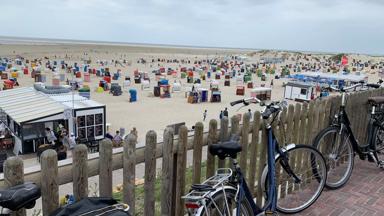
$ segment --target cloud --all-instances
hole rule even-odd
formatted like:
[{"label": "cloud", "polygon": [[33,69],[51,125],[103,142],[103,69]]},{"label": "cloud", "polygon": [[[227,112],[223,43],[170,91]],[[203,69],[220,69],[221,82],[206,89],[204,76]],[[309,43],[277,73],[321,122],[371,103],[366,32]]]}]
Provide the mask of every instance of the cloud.
[{"label": "cloud", "polygon": [[2,0],[1,7],[0,20],[5,20],[0,31],[0,35],[91,40],[168,44],[229,47],[286,49],[293,50],[335,51],[375,53],[384,54],[384,46],[380,37],[384,32],[384,1],[377,0],[204,0],[59,0]]}]

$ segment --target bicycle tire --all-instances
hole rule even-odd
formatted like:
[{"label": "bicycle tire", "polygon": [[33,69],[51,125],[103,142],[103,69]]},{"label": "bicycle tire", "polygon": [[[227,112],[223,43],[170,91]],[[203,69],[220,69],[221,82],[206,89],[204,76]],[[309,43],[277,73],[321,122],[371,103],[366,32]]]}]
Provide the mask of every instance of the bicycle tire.
[{"label": "bicycle tire", "polygon": [[[347,163],[339,162],[341,157],[335,155],[339,154],[333,151],[334,150],[340,151],[340,147],[331,140],[332,144],[328,144],[326,139],[327,135],[331,135],[329,139],[333,139],[332,134],[336,135],[340,134],[340,127],[336,126],[332,126],[324,129],[316,136],[313,143],[313,147],[320,151],[325,159],[327,166],[328,171],[328,175],[326,184],[326,188],[334,190],[343,187],[347,183],[351,176],[353,170],[354,164],[354,150],[350,138],[349,134],[345,131],[342,132],[339,141],[345,140],[344,144],[346,149]],[[346,164],[345,171],[341,169],[344,169],[339,164]],[[329,149],[332,149],[333,152],[328,152]],[[336,169],[337,165],[339,167]]]},{"label": "bicycle tire", "polygon": [[[209,200],[206,205],[208,210],[209,209],[213,210],[211,211],[213,212],[210,211],[208,215],[206,211],[203,207],[201,214],[197,214],[200,216],[205,216],[207,215],[212,216],[216,216],[220,215],[219,212],[215,211],[216,207],[215,206],[216,203],[216,205],[221,201],[219,200],[224,198],[224,191],[220,190],[218,191],[212,195],[212,200]],[[249,216],[253,216],[253,211],[250,204],[247,199],[244,198],[244,199],[241,204],[241,213],[243,213],[239,215]],[[229,204],[230,205],[233,203],[235,206],[236,204],[235,198],[237,190],[234,188],[226,188],[225,190],[225,194]],[[224,213],[226,212],[222,211],[220,211]],[[231,214],[233,213],[229,214],[227,215],[233,215]],[[223,214],[226,215],[228,214]]]},{"label": "bicycle tire", "polygon": [[[295,145],[295,147],[287,150],[288,160],[292,170],[299,178],[308,180],[299,183],[301,184],[290,182],[289,179],[294,179],[286,173],[283,168],[279,169],[280,161],[282,157],[280,154],[276,159],[276,172],[282,171],[281,173],[277,173],[276,182],[279,182],[277,186],[278,191],[277,206],[277,210],[282,213],[288,214],[292,214],[300,212],[311,206],[319,197],[324,189],[327,177],[327,170],[325,160],[319,151],[311,146],[305,145]],[[300,190],[305,186],[317,181],[319,183],[313,194],[306,198],[308,194],[305,190],[299,194]],[[264,186],[264,195],[267,200],[268,196],[268,174],[266,174],[261,185]],[[310,157],[312,166],[307,168],[308,165],[305,161],[305,155]],[[293,201],[296,196],[296,201],[298,201],[298,197],[303,198],[302,204],[298,204]],[[313,177],[309,177],[310,172],[314,173],[315,181],[308,181]],[[268,173],[268,167],[266,166],[263,172]],[[302,160],[298,161],[300,150]],[[287,180],[282,180],[285,173],[287,177]],[[292,160],[296,166],[291,165]],[[293,205],[290,207],[284,206],[284,205]],[[299,173],[300,169],[303,173]]]},{"label": "bicycle tire", "polygon": [[376,126],[374,129],[373,136],[373,145],[372,147],[376,156],[378,160],[383,161],[384,155],[384,129],[381,128]]}]

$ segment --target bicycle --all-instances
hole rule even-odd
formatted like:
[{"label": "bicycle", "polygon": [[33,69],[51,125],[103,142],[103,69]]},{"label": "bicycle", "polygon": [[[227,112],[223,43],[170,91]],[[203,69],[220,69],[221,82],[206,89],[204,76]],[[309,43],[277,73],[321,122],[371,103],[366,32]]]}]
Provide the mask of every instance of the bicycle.
[{"label": "bicycle", "polygon": [[364,88],[379,88],[381,84],[370,84],[360,83],[349,87],[338,89],[339,88],[330,87],[332,90],[341,92],[341,105],[338,112],[333,119],[331,124],[329,126],[318,133],[313,142],[313,146],[321,152],[326,160],[328,172],[328,177],[326,183],[326,187],[330,189],[336,189],[345,185],[349,179],[352,173],[355,153],[359,155],[363,161],[367,156],[370,162],[375,162],[379,167],[384,168],[384,161],[379,160],[378,153],[384,149],[383,140],[384,130],[384,126],[382,123],[384,119],[384,112],[380,111],[378,112],[375,108],[384,102],[384,97],[376,97],[368,98],[368,102],[372,105],[371,115],[368,125],[368,144],[359,144],[354,135],[351,126],[348,115],[345,108],[346,106],[346,91],[359,87]]},{"label": "bicycle", "polygon": [[[286,102],[276,102],[266,105],[256,98],[251,98],[232,102],[232,106],[242,103],[246,106],[252,103],[259,103],[266,108],[262,113],[263,122],[268,135],[267,150],[267,164],[263,171],[260,185],[266,199],[265,204],[262,208],[256,204],[244,178],[243,174],[236,159],[236,155],[241,151],[241,147],[238,141],[233,139],[217,144],[213,144],[209,146],[209,150],[212,155],[216,155],[220,159],[231,158],[233,168],[222,168],[217,170],[215,175],[207,179],[201,184],[192,185],[192,189],[190,193],[182,197],[185,201],[185,205],[189,215],[244,215],[248,216],[255,215],[275,215],[279,211],[285,213],[296,213],[302,211],[312,205],[320,195],[324,187],[327,173],[325,161],[323,157],[313,146],[290,144],[283,147],[279,147],[271,126],[282,109],[286,106]],[[268,120],[272,115],[273,119],[269,122]],[[304,160],[299,160],[299,154]],[[283,173],[275,173],[281,170],[283,170]],[[280,192],[276,189],[279,185]]]}]

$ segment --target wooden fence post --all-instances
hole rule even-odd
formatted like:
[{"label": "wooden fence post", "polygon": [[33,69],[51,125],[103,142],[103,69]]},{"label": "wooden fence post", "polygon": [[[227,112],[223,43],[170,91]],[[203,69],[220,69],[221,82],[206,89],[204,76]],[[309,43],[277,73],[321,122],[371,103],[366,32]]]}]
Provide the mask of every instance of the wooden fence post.
[{"label": "wooden fence post", "polygon": [[135,181],[136,155],[136,151],[135,153],[136,148],[137,138],[136,136],[132,134],[128,134],[125,138],[124,142],[123,165],[123,199],[124,203],[126,203],[130,206],[130,210],[129,211],[131,215],[135,215]]},{"label": "wooden fence post", "polygon": [[294,107],[291,103],[288,107],[287,118],[287,123],[286,134],[285,132],[287,144],[289,144],[293,142],[293,138],[294,120]]},{"label": "wooden fence post", "polygon": [[[6,187],[10,187],[24,183],[24,168],[22,159],[18,157],[10,157],[5,161],[3,166],[4,168],[4,180]],[[24,216],[27,214],[26,213],[25,209],[21,209],[18,211],[13,213],[12,216]]]},{"label": "wooden fence post", "polygon": [[243,118],[243,123],[241,133],[241,142],[242,150],[240,154],[240,166],[242,170],[244,176],[246,177],[247,169],[247,161],[249,153],[248,151],[249,135],[250,119],[251,117],[249,113],[244,113]]},{"label": "wooden fence post", "polygon": [[76,202],[82,200],[80,199],[88,197],[88,177],[87,156],[87,149],[86,145],[82,144],[78,145],[76,145],[73,151],[73,166],[72,170],[73,178],[73,191],[75,199]]},{"label": "wooden fence post", "polygon": [[195,124],[193,146],[193,179],[192,184],[195,184],[200,183],[201,179],[201,168],[202,154],[202,150],[204,131],[204,127],[203,123],[199,122]]},{"label": "wooden fence post", "polygon": [[156,169],[156,150],[157,136],[155,131],[151,130],[146,134],[145,157],[145,173],[144,192],[145,190],[144,199],[144,215],[147,216],[154,216],[155,214],[155,191]]},{"label": "wooden fence post", "polygon": [[239,132],[240,134],[239,128],[239,124],[240,120],[238,115],[235,115],[231,117],[231,135],[240,135]]},{"label": "wooden fence post", "polygon": [[[217,139],[217,122],[215,119],[211,119],[209,123],[208,142],[208,149],[211,144],[215,144]],[[214,175],[215,165],[215,158],[214,156],[210,154],[209,150],[207,150],[207,162],[206,160],[207,165],[206,174],[206,178],[208,178]]]},{"label": "wooden fence post", "polygon": [[162,175],[161,202],[161,215],[163,216],[167,216],[172,215],[172,211],[173,209],[172,204],[174,203],[173,190],[173,184],[174,186],[173,177],[173,160],[174,162],[173,153],[173,130],[170,128],[166,128],[164,132],[163,158],[162,163]]},{"label": "wooden fence post", "polygon": [[188,134],[188,130],[186,126],[181,126],[179,130],[179,142],[177,148],[177,163],[176,186],[176,190],[175,195],[176,199],[175,206],[175,215],[184,215],[184,202],[181,198],[181,196],[185,195],[185,185],[186,163],[186,154],[187,150]]},{"label": "wooden fence post", "polygon": [[268,139],[268,135],[264,124],[262,122],[261,126],[262,134],[262,138],[259,144],[258,145],[258,156],[259,160],[258,165],[258,172],[255,174],[257,175],[256,177],[258,181],[257,188],[257,194],[256,201],[259,206],[263,205],[262,204],[263,198],[263,191],[264,185],[261,185],[261,178],[264,167],[266,163],[266,156],[267,152],[266,149]]},{"label": "wooden fence post", "polygon": [[[223,142],[228,140],[228,119],[225,115],[221,120],[220,125],[220,142]],[[225,160],[223,160],[219,159],[218,164],[218,168],[223,168],[225,165]]]},{"label": "wooden fence post", "polygon": [[258,172],[257,165],[257,149],[259,141],[260,123],[260,117],[261,115],[259,111],[258,111],[254,113],[254,119],[252,127],[252,139],[250,147],[250,162],[248,176],[248,183],[250,190],[253,195],[255,195],[255,182],[256,184],[255,178],[257,174],[256,173]]},{"label": "wooden fence post", "polygon": [[105,197],[112,197],[112,144],[111,140],[107,139],[103,139],[100,144],[99,157],[99,190],[100,196]]},{"label": "wooden fence post", "polygon": [[41,185],[42,203],[42,207],[43,215],[49,215],[59,207],[59,196],[58,173],[58,159],[56,151],[51,149],[48,149],[43,152],[41,156],[41,182],[43,182]]}]

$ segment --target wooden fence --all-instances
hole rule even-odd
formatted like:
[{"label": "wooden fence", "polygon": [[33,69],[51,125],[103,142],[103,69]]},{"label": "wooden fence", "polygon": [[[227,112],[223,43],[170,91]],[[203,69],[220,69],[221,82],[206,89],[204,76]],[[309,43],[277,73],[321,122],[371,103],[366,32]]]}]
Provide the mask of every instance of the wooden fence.
[{"label": "wooden fence", "polygon": [[[234,116],[230,119],[224,118],[219,122],[215,120],[210,120],[208,132],[204,132],[204,125],[200,122],[196,123],[193,136],[188,136],[188,128],[182,125],[176,139],[171,128],[164,129],[164,142],[157,144],[157,134],[153,131],[147,132],[145,147],[136,148],[136,137],[128,135],[124,141],[124,149],[121,153],[112,149],[112,143],[107,140],[103,140],[100,145],[100,151],[98,155],[89,155],[85,145],[79,145],[73,150],[73,162],[62,163],[57,161],[57,153],[53,150],[45,150],[41,157],[41,169],[24,171],[21,159],[14,157],[8,159],[4,165],[4,177],[0,182],[7,187],[26,181],[32,181],[38,184],[42,190],[42,206],[44,215],[48,215],[59,206],[59,186],[66,183],[73,182],[73,193],[76,200],[88,196],[88,177],[99,175],[99,196],[112,196],[112,170],[123,169],[123,201],[131,206],[131,211],[133,215],[138,208],[135,204],[136,197],[135,190],[135,165],[145,163],[144,199],[143,212],[138,213],[146,216],[159,215],[183,215],[184,211],[183,201],[180,197],[186,193],[187,152],[192,150],[192,183],[199,183],[205,178],[213,175],[216,168],[228,166],[228,162],[220,160],[209,154],[203,156],[203,147],[221,141],[228,140],[231,134],[236,134],[240,135],[243,150],[239,156],[240,164],[245,174],[248,184],[258,203],[262,202],[262,191],[258,184],[266,159],[266,144],[267,137],[260,116],[260,112],[255,112],[252,117],[248,114],[244,114],[240,123],[238,116]],[[319,101],[312,101],[308,103],[291,105],[282,111],[280,124],[273,125],[276,136],[280,144],[299,143],[309,145],[318,132],[329,124],[331,119],[338,110],[340,103],[340,95]],[[380,89],[350,94],[347,98],[347,111],[352,123],[352,127],[358,139],[362,142],[366,140],[366,127],[369,117],[368,113],[367,97],[384,94],[384,89]],[[157,204],[155,197],[155,183],[160,184],[160,198]],[[162,158],[160,175],[156,175],[156,162],[158,158]],[[17,215],[25,215],[25,211],[21,210]],[[155,205],[159,206],[156,212]],[[206,158],[205,163],[202,158]]]}]

